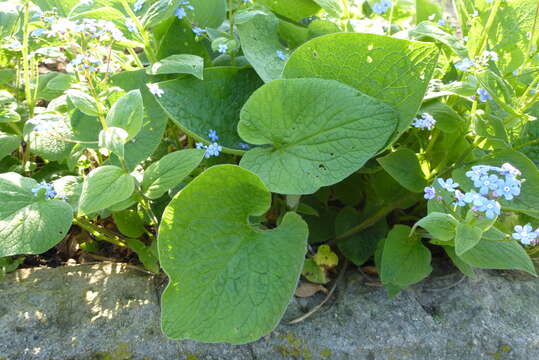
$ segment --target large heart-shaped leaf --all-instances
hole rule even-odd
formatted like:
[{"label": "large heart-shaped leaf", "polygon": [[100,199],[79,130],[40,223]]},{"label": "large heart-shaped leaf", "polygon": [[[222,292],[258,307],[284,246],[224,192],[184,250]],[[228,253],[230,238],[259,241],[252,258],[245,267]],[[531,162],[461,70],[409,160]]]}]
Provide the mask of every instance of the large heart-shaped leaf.
[{"label": "large heart-shaped leaf", "polygon": [[239,120],[239,113],[241,108],[253,91],[263,84],[254,71],[247,69],[220,67],[204,70],[204,80],[189,78],[178,79],[159,83],[159,87],[164,93],[156,99],[174,122],[185,132],[199,141],[211,142],[208,136],[209,130],[216,130],[219,140],[219,144],[223,146],[225,152],[243,154],[240,145],[242,141],[237,132],[237,124]]},{"label": "large heart-shaped leaf", "polygon": [[251,172],[234,165],[219,165],[208,169],[182,190],[170,203],[165,210],[159,231],[158,246],[161,265],[170,278],[170,282],[162,297],[162,329],[167,336],[177,339],[190,339],[207,342],[228,342],[236,344],[253,341],[273,330],[282,316],[293,293],[302,269],[307,242],[308,231],[306,223],[296,213],[287,213],[278,228],[263,231],[258,225],[248,223],[249,216],[262,215],[270,208],[271,194],[259,178]]},{"label": "large heart-shaped leaf", "polygon": [[284,78],[314,77],[337,80],[353,87],[370,96],[383,100],[397,109],[400,115],[398,130],[392,139],[396,139],[410,124],[419,108],[436,64],[438,56],[438,51],[434,44],[408,41],[380,35],[353,33],[337,33],[316,38],[304,44],[293,53],[287,63],[283,72]]},{"label": "large heart-shaped leaf", "polygon": [[16,173],[0,174],[0,258],[7,256],[19,254],[40,254],[54,246],[65,237],[71,225],[73,217],[73,210],[69,204],[61,200],[47,199],[39,194],[34,195],[32,189],[38,188],[38,183],[33,179],[23,177]]},{"label": "large heart-shaped leaf", "polygon": [[350,87],[336,81],[319,79],[291,79],[287,80],[276,80],[265,85],[254,93],[242,109],[241,118],[238,128],[241,137],[249,143],[263,146],[248,151],[241,160],[241,166],[252,171],[262,178],[272,192],[287,194],[309,194],[324,186],[332,185],[342,180],[360,168],[385,145],[395,129],[398,119],[397,114],[389,106]]}]

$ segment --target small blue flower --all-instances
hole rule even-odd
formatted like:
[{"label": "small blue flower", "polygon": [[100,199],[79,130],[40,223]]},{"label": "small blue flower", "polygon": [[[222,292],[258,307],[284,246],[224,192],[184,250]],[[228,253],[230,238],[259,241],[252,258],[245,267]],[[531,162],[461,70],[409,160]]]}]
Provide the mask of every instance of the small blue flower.
[{"label": "small blue flower", "polygon": [[380,15],[385,13],[386,12],[391,8],[392,4],[392,2],[388,0],[382,0],[382,1],[374,3],[372,7],[373,12]]},{"label": "small blue flower", "polygon": [[47,23],[53,23],[55,21],[55,17],[51,15],[52,16],[45,16],[43,17],[43,21]]},{"label": "small blue flower", "polygon": [[250,148],[250,146],[248,144],[244,143],[239,143],[239,147],[244,150],[249,150]]},{"label": "small blue flower", "polygon": [[207,150],[205,156],[207,158],[211,157],[212,156],[219,156],[219,155],[222,150],[222,146],[221,146],[217,143],[215,142],[207,146]]},{"label": "small blue flower", "polygon": [[434,187],[425,187],[424,190],[424,198],[428,200],[430,200],[434,199],[436,195],[436,191]]},{"label": "small blue flower", "polygon": [[501,206],[497,201],[484,198],[483,199],[480,205],[477,205],[474,209],[475,211],[484,212],[486,217],[489,219],[493,219],[498,215],[500,214],[501,210]]},{"label": "small blue flower", "polygon": [[148,83],[147,86],[151,94],[155,95],[156,97],[160,97],[164,94],[164,90],[161,89],[157,83]]},{"label": "small blue flower", "polygon": [[126,19],[125,24],[129,32],[134,33],[132,32],[137,32],[137,28],[134,22],[131,18],[127,18],[129,19]]},{"label": "small blue flower", "polygon": [[184,8],[180,7],[176,9],[175,14],[176,17],[181,20],[182,19],[188,16]]},{"label": "small blue flower", "polygon": [[466,71],[472,67],[475,64],[474,61],[468,58],[466,58],[455,64],[455,66],[458,70],[462,71]]},{"label": "small blue flower", "polygon": [[218,52],[222,54],[226,53],[228,50],[228,45],[226,44],[220,44],[218,47]]},{"label": "small blue flower", "polygon": [[444,180],[440,178],[438,180],[439,185],[444,189],[450,192],[454,192],[456,188],[460,187],[459,186],[459,183],[453,182],[455,181],[451,178]]},{"label": "small blue flower", "polygon": [[137,12],[141,10],[143,6],[145,1],[143,0],[137,0],[134,5],[134,11]]},{"label": "small blue flower", "polygon": [[479,96],[479,100],[482,102],[486,102],[493,99],[486,89],[480,88],[478,90],[477,88],[477,93]]},{"label": "small blue flower", "polygon": [[482,204],[485,200],[489,200],[483,196],[473,191],[470,192],[466,193],[465,192],[463,199],[464,202],[468,204],[472,204],[474,206],[478,206]]},{"label": "small blue flower", "polygon": [[414,122],[411,125],[415,127],[424,130],[424,129],[431,130],[433,129],[436,124],[436,120],[431,115],[427,113],[423,113],[420,118],[414,118]]},{"label": "small blue flower", "polygon": [[499,188],[501,184],[500,183],[501,180],[496,175],[492,174],[490,175],[485,175],[481,177],[476,181],[474,182],[474,186],[478,188],[481,195],[487,195],[490,190],[495,191]]},{"label": "small blue flower", "polygon": [[46,30],[42,28],[39,28],[31,32],[31,36],[35,38],[40,36],[43,35]]},{"label": "small blue flower", "polygon": [[493,194],[496,197],[502,196],[507,200],[513,200],[515,196],[521,195],[520,194],[521,190],[520,186],[520,182],[515,182],[510,179],[506,179],[506,181],[501,184],[498,189],[495,190]]},{"label": "small blue flower", "polygon": [[198,36],[202,36],[203,34],[207,32],[208,31],[199,27],[195,26],[192,30],[194,34],[195,33]]},{"label": "small blue flower", "polygon": [[195,145],[196,149],[207,149],[207,146],[205,145],[201,142],[197,142]]},{"label": "small blue flower", "polygon": [[528,224],[524,226],[518,225],[514,227],[514,231],[515,231],[512,235],[512,236],[515,240],[519,240],[523,245],[530,245],[535,242],[538,236],[539,236],[538,233],[533,231],[531,226],[532,225]]},{"label": "small blue flower", "polygon": [[472,166],[472,170],[466,172],[466,176],[475,182],[476,181],[483,176],[488,175],[488,171],[491,170],[489,166],[482,165]]},{"label": "small blue flower", "polygon": [[467,204],[466,203],[464,200],[465,194],[464,194],[459,190],[455,190],[455,196],[456,200],[454,203],[455,206],[463,207]]},{"label": "small blue flower", "polygon": [[276,53],[276,55],[280,60],[285,61],[286,59],[286,54],[281,50],[277,50]]},{"label": "small blue flower", "polygon": [[437,23],[439,26],[445,26],[446,24],[445,20],[443,19],[439,19]]},{"label": "small blue flower", "polygon": [[214,142],[218,141],[219,139],[218,135],[217,134],[216,130],[212,129],[210,129],[208,135],[209,138]]},{"label": "small blue flower", "polygon": [[45,195],[46,199],[51,199],[56,197],[57,195],[56,191],[53,188],[52,184],[48,183],[44,181],[41,183],[36,187],[32,189],[31,190],[36,198],[41,190],[45,190]]},{"label": "small blue flower", "polygon": [[500,169],[500,173],[504,175],[507,175],[520,176],[521,174],[520,170],[519,170],[509,163],[503,163]]}]

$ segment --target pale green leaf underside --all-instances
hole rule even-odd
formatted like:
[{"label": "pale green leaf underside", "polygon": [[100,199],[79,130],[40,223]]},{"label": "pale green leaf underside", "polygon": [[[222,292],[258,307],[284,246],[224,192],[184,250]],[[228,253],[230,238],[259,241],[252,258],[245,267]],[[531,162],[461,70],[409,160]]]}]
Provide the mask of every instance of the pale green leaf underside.
[{"label": "pale green leaf underside", "polygon": [[124,170],[115,166],[108,165],[102,166],[90,172],[83,184],[79,206],[79,215],[88,215],[107,208],[127,199],[133,193],[135,186],[135,179]]},{"label": "pale green leaf underside", "polygon": [[53,200],[37,199],[30,189],[37,187],[38,183],[32,179],[23,177],[15,173],[0,174],[0,232],[0,258],[7,256],[19,254],[41,254],[54,246],[65,237],[71,225],[73,217],[73,211],[70,205],[60,200]]},{"label": "pale green leaf underside", "polygon": [[204,61],[203,57],[189,54],[178,54],[176,55],[172,55],[155,63],[150,67],[148,68],[147,73],[151,75],[166,74],[190,74],[200,79],[203,79]]},{"label": "pale green leaf underside", "polygon": [[342,180],[360,168],[385,145],[395,129],[398,119],[394,110],[387,105],[352,88],[333,80],[313,79],[289,79],[274,81],[265,85],[254,93],[242,109],[238,131],[241,137],[248,143],[264,146],[249,150],[242,159],[240,165],[260,176],[272,192],[284,194],[309,194],[324,186],[332,185]]},{"label": "pale green leaf underside", "polygon": [[262,230],[257,226],[248,224],[248,216],[262,215],[270,206],[271,194],[259,178],[250,172],[234,165],[219,165],[208,169],[182,190],[171,202],[165,210],[159,231],[158,246],[161,265],[170,278],[170,282],[162,297],[162,328],[166,336],[177,339],[189,339],[206,342],[227,342],[237,344],[251,342],[270,332],[278,323],[293,293],[302,269],[306,248],[308,232],[306,223],[295,213],[286,214],[280,226],[271,230]]},{"label": "pale green leaf underside", "polygon": [[220,67],[204,70],[204,80],[189,78],[179,79],[158,83],[164,94],[156,99],[168,115],[180,128],[198,141],[211,142],[208,133],[210,129],[216,130],[219,137],[219,144],[226,148],[223,151],[240,154],[244,153],[240,146],[242,141],[237,132],[237,124],[239,120],[239,111],[252,92],[263,83],[251,69],[242,69],[227,67]]},{"label": "pale green leaf underside", "polygon": [[368,95],[379,99],[393,106],[400,113],[400,118],[398,128],[393,140],[408,128],[412,120],[419,108],[436,64],[438,56],[438,51],[434,44],[408,41],[380,35],[355,33],[336,33],[313,39],[299,47],[291,56],[287,63],[283,72],[283,77],[288,78],[313,77],[337,80],[355,88]]}]

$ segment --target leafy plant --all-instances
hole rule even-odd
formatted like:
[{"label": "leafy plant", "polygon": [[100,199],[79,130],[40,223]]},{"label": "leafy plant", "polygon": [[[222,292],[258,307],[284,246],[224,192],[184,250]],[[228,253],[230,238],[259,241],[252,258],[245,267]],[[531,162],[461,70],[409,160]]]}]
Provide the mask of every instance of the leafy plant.
[{"label": "leafy plant", "polygon": [[466,276],[475,277],[474,268],[521,270],[536,275],[534,260],[539,253],[539,104],[539,6],[536,0],[469,0],[454,2],[454,17],[432,1],[242,0],[135,0],[94,1],[21,0],[0,2],[0,254],[0,277],[24,264],[26,255],[46,256],[65,239],[77,244],[79,252],[97,256],[105,251],[122,260],[136,261],[153,273],[164,271],[170,279],[162,298],[162,330],[170,338],[239,344],[254,341],[272,331],[281,318],[301,276],[313,283],[326,284],[350,262],[356,266],[374,265],[390,297],[431,274],[431,257],[447,256]]}]

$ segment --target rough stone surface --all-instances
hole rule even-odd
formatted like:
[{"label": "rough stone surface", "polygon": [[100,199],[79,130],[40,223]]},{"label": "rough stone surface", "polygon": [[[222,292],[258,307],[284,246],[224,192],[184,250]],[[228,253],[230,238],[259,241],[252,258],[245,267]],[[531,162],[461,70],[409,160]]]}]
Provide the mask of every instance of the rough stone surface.
[{"label": "rough stone surface", "polygon": [[222,359],[227,360],[260,359],[352,359],[357,360],[400,359],[450,360],[483,359],[539,359],[539,280],[517,273],[480,271],[476,280],[465,279],[459,282],[461,275],[454,273],[435,275],[390,300],[384,291],[356,271],[349,271],[338,288],[337,296],[318,313],[296,325],[287,325],[286,320],[294,319],[321,299],[317,296],[307,299],[293,299],[282,323],[275,332],[253,344],[238,346],[223,344],[198,344],[193,342],[168,340],[161,335],[159,324],[159,293],[162,288],[162,280],[118,264],[100,264],[48,269],[19,270],[0,283],[0,360],[47,360],[90,359],[125,360],[130,359],[171,360]]}]

